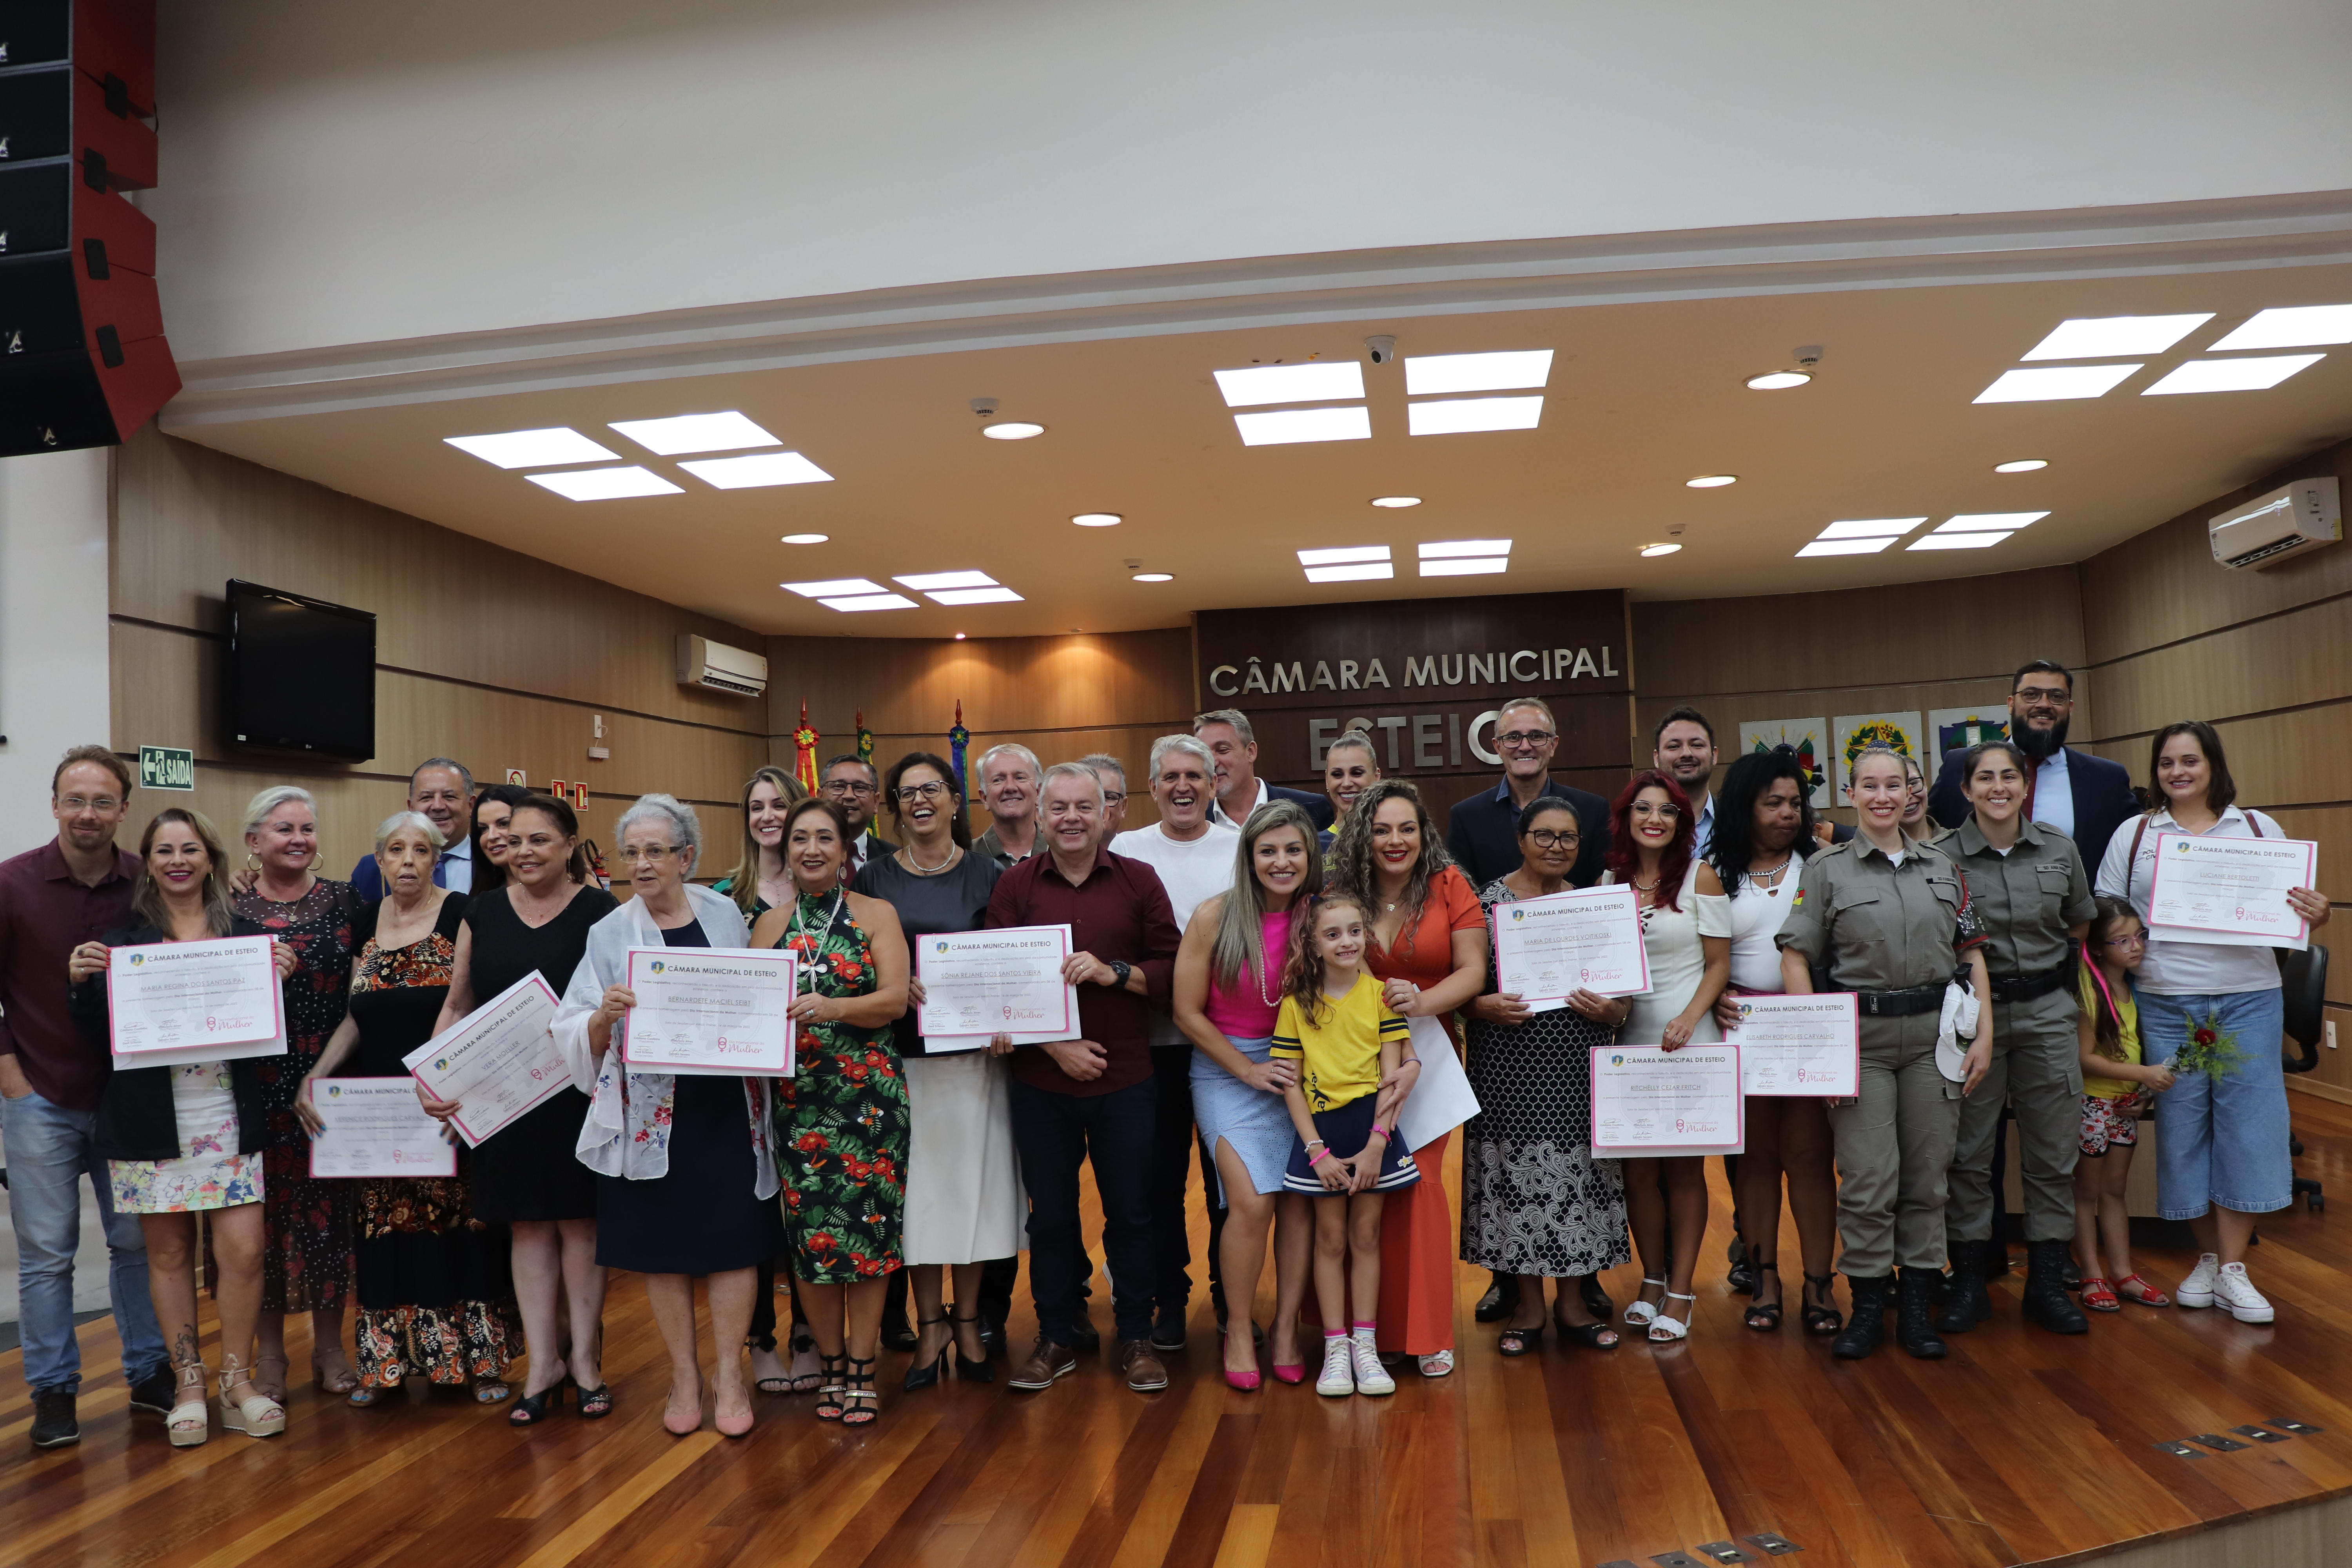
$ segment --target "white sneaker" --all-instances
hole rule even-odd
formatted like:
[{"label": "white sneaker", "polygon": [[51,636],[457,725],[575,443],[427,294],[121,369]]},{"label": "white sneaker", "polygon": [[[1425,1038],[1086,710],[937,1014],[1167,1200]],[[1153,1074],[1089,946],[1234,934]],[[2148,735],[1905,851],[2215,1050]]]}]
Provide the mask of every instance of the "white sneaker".
[{"label": "white sneaker", "polygon": [[1395,1392],[1396,1383],[1382,1365],[1373,1339],[1367,1335],[1362,1337],[1350,1336],[1356,1392],[1368,1395],[1386,1395]]},{"label": "white sneaker", "polygon": [[2212,1289],[2212,1298],[2218,1305],[2224,1306],[2239,1322],[2266,1324],[2273,1321],[2274,1313],[2271,1305],[2252,1284],[2242,1263],[2232,1263],[2220,1268]]},{"label": "white sneaker", "polygon": [[1322,1370],[1316,1384],[1317,1394],[1327,1396],[1346,1396],[1355,1393],[1354,1361],[1348,1336],[1327,1336],[1325,1342],[1326,1353]]},{"label": "white sneaker", "polygon": [[2210,1308],[2214,1304],[2216,1280],[2221,1268],[2218,1255],[2204,1252],[2189,1276],[2183,1279],[2174,1292],[2175,1302],[2179,1307],[2196,1309]]}]

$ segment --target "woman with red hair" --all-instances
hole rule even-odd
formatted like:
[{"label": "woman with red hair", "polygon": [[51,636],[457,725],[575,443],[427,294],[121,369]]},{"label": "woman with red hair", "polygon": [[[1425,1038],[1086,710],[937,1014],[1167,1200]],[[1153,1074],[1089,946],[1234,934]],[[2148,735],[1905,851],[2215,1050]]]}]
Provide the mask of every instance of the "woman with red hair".
[{"label": "woman with red hair", "polygon": [[[1602,883],[1633,886],[1639,904],[1651,989],[1634,997],[1617,1039],[1626,1045],[1659,1044],[1667,1051],[1722,1038],[1711,1009],[1728,980],[1732,928],[1728,900],[1715,871],[1695,856],[1696,816],[1681,788],[1663,772],[1638,771],[1612,805],[1612,838]],[[1696,1297],[1690,1287],[1706,1225],[1708,1200],[1702,1157],[1631,1158],[1623,1161],[1629,1217],[1645,1272],[1641,1297],[1623,1312],[1629,1326],[1647,1325],[1651,1341],[1666,1343],[1686,1338]]]}]

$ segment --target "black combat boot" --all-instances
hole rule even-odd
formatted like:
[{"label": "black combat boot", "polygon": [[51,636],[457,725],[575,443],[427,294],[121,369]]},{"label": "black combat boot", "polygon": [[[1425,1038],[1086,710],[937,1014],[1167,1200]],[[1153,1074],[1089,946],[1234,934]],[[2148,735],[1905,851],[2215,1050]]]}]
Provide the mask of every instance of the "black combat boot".
[{"label": "black combat boot", "polygon": [[1937,1289],[1942,1279],[1941,1271],[1920,1268],[1906,1268],[1900,1270],[1897,1340],[1905,1351],[1917,1359],[1944,1359],[1948,1348],[1936,1332],[1934,1303]]},{"label": "black combat boot", "polygon": [[2087,1319],[2065,1289],[2063,1275],[2070,1244],[2063,1240],[2028,1241],[2028,1273],[2021,1300],[2025,1320],[2060,1335],[2087,1333]]},{"label": "black combat boot", "polygon": [[1942,1282],[1942,1309],[1934,1321],[1934,1327],[1942,1334],[1966,1333],[1991,1315],[1985,1274],[1985,1254],[1990,1244],[1949,1238],[1947,1245],[1953,1267]]},{"label": "black combat boot", "polygon": [[1884,1310],[1892,1294],[1893,1277],[1848,1276],[1853,1309],[1849,1321],[1832,1342],[1832,1355],[1841,1360],[1862,1360],[1872,1354],[1884,1341],[1885,1333]]}]

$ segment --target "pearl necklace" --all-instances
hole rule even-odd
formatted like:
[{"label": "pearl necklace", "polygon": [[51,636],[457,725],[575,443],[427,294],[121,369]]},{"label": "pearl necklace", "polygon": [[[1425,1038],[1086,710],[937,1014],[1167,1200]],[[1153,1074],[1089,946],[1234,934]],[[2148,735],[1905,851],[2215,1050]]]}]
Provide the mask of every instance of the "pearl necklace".
[{"label": "pearl necklace", "polygon": [[901,850],[906,867],[917,875],[928,877],[939,875],[955,864],[961,853],[961,849],[950,841],[947,857],[936,867],[926,868],[917,860],[911,842]]}]

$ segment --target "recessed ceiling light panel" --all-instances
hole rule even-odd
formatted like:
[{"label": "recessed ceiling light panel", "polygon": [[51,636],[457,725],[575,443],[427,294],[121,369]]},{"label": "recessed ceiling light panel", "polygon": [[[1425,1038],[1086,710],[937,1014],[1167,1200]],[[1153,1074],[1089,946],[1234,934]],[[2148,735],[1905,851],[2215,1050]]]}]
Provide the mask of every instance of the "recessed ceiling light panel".
[{"label": "recessed ceiling light panel", "polygon": [[780,584],[782,587],[802,596],[819,599],[840,596],[881,595],[889,592],[880,584],[862,578]]},{"label": "recessed ceiling light panel", "polygon": [[1147,572],[1135,574],[1132,580],[1139,583],[1156,584],[1171,582],[1174,580],[1174,574],[1163,572]]},{"label": "recessed ceiling light panel", "polygon": [[1547,384],[1553,356],[1552,350],[1496,352],[1429,356],[1410,356],[1405,359],[1406,388],[1409,396],[1543,388]]},{"label": "recessed ceiling light panel", "polygon": [[2046,468],[2049,465],[2047,460],[2035,458],[2007,461],[1994,465],[1993,471],[2000,474],[2012,474],[2035,471]]},{"label": "recessed ceiling light panel", "polygon": [[982,571],[959,571],[922,574],[894,576],[893,581],[904,586],[925,592],[949,589],[989,587],[999,585],[992,576]]},{"label": "recessed ceiling light panel", "polygon": [[1906,546],[1910,551],[1975,549],[1990,547],[2011,536],[2008,531],[1946,533],[1939,531],[1924,536]]},{"label": "recessed ceiling light panel", "polygon": [[2000,531],[2013,531],[2026,527],[2051,514],[2047,510],[2036,511],[1953,515],[1932,531],[1943,534]]},{"label": "recessed ceiling light panel", "polygon": [[1016,441],[1033,438],[1044,435],[1046,427],[1041,424],[1021,421],[1003,421],[982,425],[980,434],[988,438],[1003,441]]},{"label": "recessed ceiling light panel", "polygon": [[2009,370],[1971,401],[1977,404],[2083,399],[2101,397],[2143,366],[2138,363],[2120,364]]},{"label": "recessed ceiling light panel", "polygon": [[1891,538],[1875,538],[1836,539],[1822,538],[1810,542],[1795,553],[1800,557],[1850,555],[1881,552],[1895,541]]},{"label": "recessed ceiling light panel", "polygon": [[1748,378],[1744,384],[1750,390],[1783,390],[1804,386],[1812,379],[1811,374],[1800,372],[1784,371],[1765,374]]},{"label": "recessed ceiling light panel", "polygon": [[684,493],[681,488],[639,466],[625,466],[525,476],[532,482],[576,502]]},{"label": "recessed ceiling light panel", "polygon": [[1533,429],[1538,427],[1544,399],[1539,396],[1469,398],[1409,404],[1408,408],[1408,434],[1417,436]]},{"label": "recessed ceiling light panel", "polygon": [[2209,352],[2352,344],[2352,304],[2266,308],[2214,343]]},{"label": "recessed ceiling light panel", "polygon": [[1685,481],[1686,488],[1700,489],[1724,488],[1738,482],[1738,475],[1716,474],[1695,477]]},{"label": "recessed ceiling light panel", "polygon": [[2144,396],[2270,389],[2326,357],[2322,353],[2221,360],[2193,360],[2180,364],[2143,392]]},{"label": "recessed ceiling light panel", "polygon": [[2212,312],[2185,314],[2065,320],[2022,357],[2023,361],[2064,360],[2163,353],[2193,330],[2212,319]]},{"label": "recessed ceiling light panel", "polygon": [[897,594],[885,592],[872,595],[827,598],[819,601],[828,608],[846,613],[916,608],[919,607],[915,602]]},{"label": "recessed ceiling light panel", "polygon": [[1312,584],[1392,579],[1393,565],[1386,562],[1345,564],[1305,567],[1305,575]]},{"label": "recessed ceiling light panel", "polygon": [[1343,547],[1298,550],[1297,554],[1301,566],[1319,566],[1371,562],[1386,562],[1391,559],[1391,546],[1382,544],[1356,547]]},{"label": "recessed ceiling light panel", "polygon": [[829,541],[829,536],[820,532],[799,532],[782,536],[782,542],[795,545],[807,545],[821,544]]},{"label": "recessed ceiling light panel", "polygon": [[1083,511],[1070,520],[1081,528],[1117,528],[1123,520],[1116,511]]},{"label": "recessed ceiling light panel", "polygon": [[1507,555],[1512,548],[1512,541],[1507,539],[1483,539],[1421,542],[1417,547],[1418,557],[1423,560],[1502,555]]},{"label": "recessed ceiling light panel", "polygon": [[1227,407],[1244,407],[1278,404],[1360,399],[1365,395],[1360,365],[1354,360],[1246,367],[1213,373]]},{"label": "recessed ceiling light panel", "polygon": [[1371,499],[1370,504],[1374,507],[1387,509],[1402,509],[1422,505],[1422,498],[1408,496],[1387,496]]},{"label": "recessed ceiling light panel", "polygon": [[733,489],[831,481],[833,477],[797,452],[782,452],[734,458],[685,461],[678,466],[718,489]]},{"label": "recessed ceiling light panel", "polygon": [[1023,596],[1012,589],[997,585],[982,587],[957,588],[928,593],[927,596],[940,604],[952,606],[1023,602]]},{"label": "recessed ceiling light panel", "polygon": [[1369,439],[1371,434],[1367,408],[1360,405],[1234,415],[1234,419],[1244,446],[1252,447],[1286,444]]},{"label": "recessed ceiling light panel", "polygon": [[656,454],[666,456],[781,446],[782,441],[738,411],[681,416],[656,419],[612,422],[608,426]]},{"label": "recessed ceiling light panel", "polygon": [[490,434],[448,437],[444,442],[505,469],[614,460],[618,455],[570,427],[551,427]]},{"label": "recessed ceiling light panel", "polygon": [[1663,542],[1643,545],[1637,553],[1645,558],[1656,558],[1680,552],[1684,546],[1678,542]]},{"label": "recessed ceiling light panel", "polygon": [[1921,517],[1837,521],[1822,530],[1817,537],[1825,540],[1860,539],[1892,539],[1906,533],[1928,519]]},{"label": "recessed ceiling light panel", "polygon": [[1418,574],[1424,577],[1500,574],[1507,571],[1508,560],[1507,556],[1464,558],[1423,558],[1418,564]]}]

